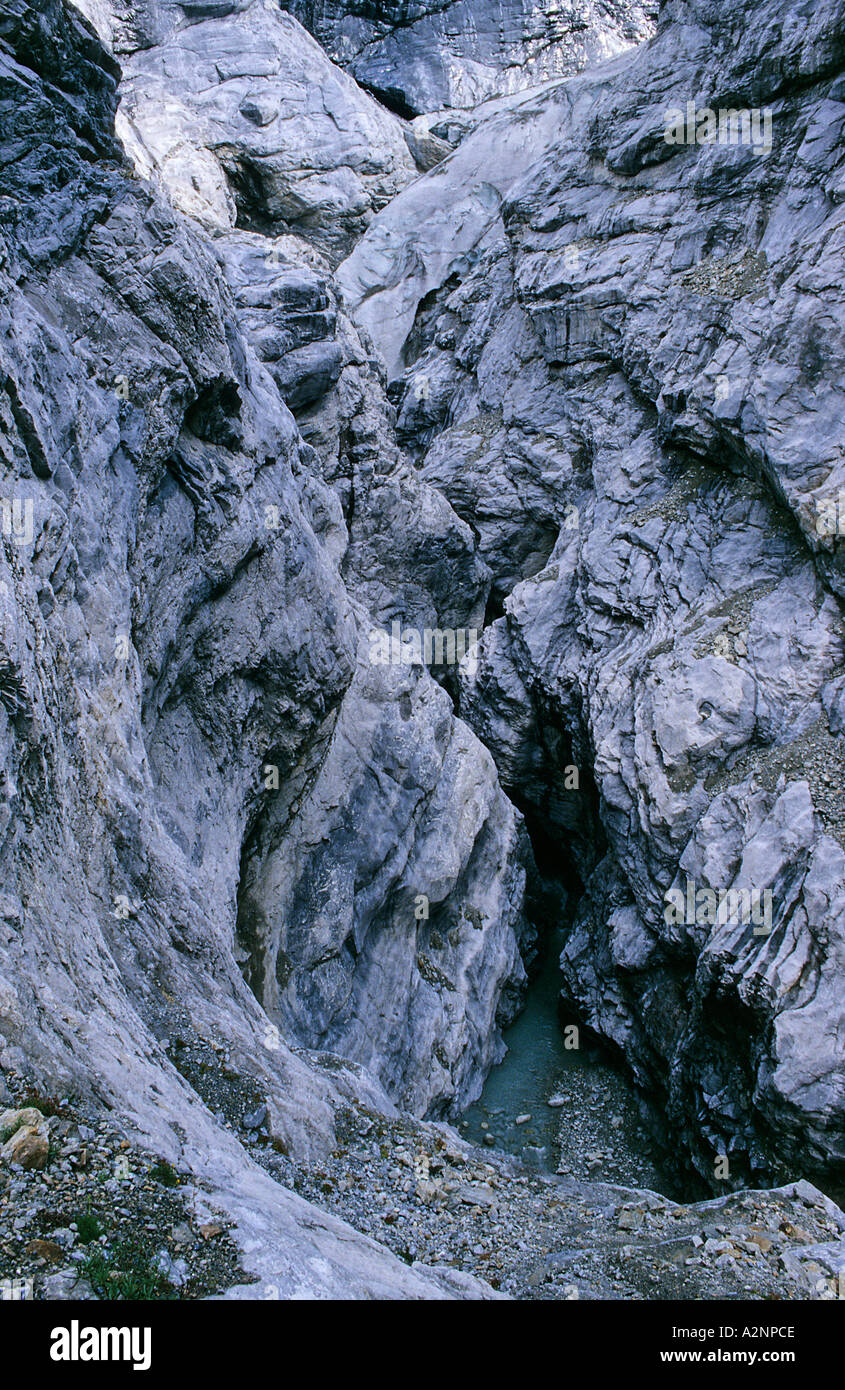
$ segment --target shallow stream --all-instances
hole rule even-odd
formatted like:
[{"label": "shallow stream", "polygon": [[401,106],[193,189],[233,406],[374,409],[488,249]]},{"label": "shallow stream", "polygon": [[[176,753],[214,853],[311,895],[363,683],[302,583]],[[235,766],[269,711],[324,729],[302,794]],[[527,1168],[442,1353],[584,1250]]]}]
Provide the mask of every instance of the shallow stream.
[{"label": "shallow stream", "polygon": [[579,1179],[614,1182],[659,1191],[680,1200],[684,1194],[658,1164],[641,1121],[637,1094],[632,1084],[604,1050],[579,1036],[579,1048],[567,1047],[558,1007],[561,978],[558,963],[564,935],[559,931],[548,938],[540,971],[530,986],[525,1009],[504,1035],[508,1053],[487,1079],[480,1098],[462,1115],[460,1130],[469,1141],[514,1153],[539,1168]]}]

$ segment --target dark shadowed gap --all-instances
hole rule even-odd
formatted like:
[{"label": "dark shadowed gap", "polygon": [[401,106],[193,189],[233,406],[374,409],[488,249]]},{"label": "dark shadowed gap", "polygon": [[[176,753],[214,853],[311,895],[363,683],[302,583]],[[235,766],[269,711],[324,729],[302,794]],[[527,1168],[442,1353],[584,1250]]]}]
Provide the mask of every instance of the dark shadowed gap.
[{"label": "dark shadowed gap", "polygon": [[664,1169],[648,1135],[643,1101],[625,1071],[592,1033],[562,1003],[559,958],[567,933],[566,920],[542,924],[540,946],[522,1013],[503,1036],[508,1050],[502,1062],[492,1070],[477,1101],[465,1111],[459,1123],[462,1134],[471,1142],[511,1153],[543,1171],[556,1172],[578,1181],[605,1182],[660,1191],[675,1200],[688,1200],[686,1186]]},{"label": "dark shadowed gap", "polygon": [[[640,1093],[623,1062],[601,1042],[563,998],[559,960],[583,886],[581,872],[590,868],[591,854],[582,841],[587,827],[595,827],[594,856],[600,859],[606,848],[597,813],[597,794],[585,768],[578,797],[573,798],[573,820],[579,824],[572,840],[562,833],[561,797],[550,787],[530,803],[512,786],[505,790],[524,815],[538,873],[527,897],[529,914],[538,932],[538,950],[529,967],[530,978],[524,1010],[503,1035],[508,1052],[487,1078],[480,1097],[459,1120],[462,1134],[471,1142],[515,1154],[534,1167],[579,1181],[603,1182],[658,1191],[679,1202],[709,1195],[700,1185],[667,1166],[652,1138],[648,1099]],[[549,816],[551,796],[555,796],[554,817]]]}]

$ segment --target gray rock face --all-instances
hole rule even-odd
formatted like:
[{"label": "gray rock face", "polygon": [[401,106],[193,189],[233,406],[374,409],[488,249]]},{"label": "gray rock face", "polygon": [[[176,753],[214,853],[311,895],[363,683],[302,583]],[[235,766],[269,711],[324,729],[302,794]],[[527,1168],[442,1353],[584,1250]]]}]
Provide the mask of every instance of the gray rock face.
[{"label": "gray rock face", "polygon": [[241,322],[257,355],[266,364],[286,404],[295,414],[322,398],[338,380],[344,359],[343,349],[337,340],[337,304],[327,277],[316,272],[310,264],[282,259],[277,243],[269,247],[265,238],[259,235],[233,232],[218,240],[228,282],[238,308]]},{"label": "gray rock face", "polygon": [[[178,26],[173,8],[164,7],[157,23],[133,40],[133,32],[88,0],[81,6],[105,36],[118,31],[123,74],[118,132],[141,174],[155,178],[175,206],[213,231],[237,226],[267,233],[298,231],[336,261],[350,250],[372,214],[417,174],[400,121],[358,88],[353,80],[329,62],[316,42],[271,0],[229,6],[223,16],[202,17],[201,10],[190,24]],[[125,12],[129,7],[112,5],[110,11]]]},{"label": "gray rock face", "polygon": [[314,34],[332,58],[401,115],[412,116],[446,107],[469,108],[491,96],[515,92],[553,77],[568,75],[644,40],[653,30],[657,4],[587,0],[577,5],[533,3],[529,0],[507,0],[494,6],[485,0],[413,0],[409,3],[380,3],[376,0],[353,0],[353,4],[328,0],[285,0],[284,6]]},{"label": "gray rock face", "polygon": [[[375,543],[378,499],[389,494],[397,523],[429,548],[431,571],[472,580],[455,611],[483,607],[488,570],[474,558],[472,532],[426,484],[404,487],[395,444],[369,494],[362,478],[352,534],[315,449],[304,441],[272,375],[296,380],[303,410],[320,370],[340,401],[315,428],[366,462],[364,417],[354,401],[355,353],[334,348],[334,307],[317,271],[277,260],[265,242],[265,286],[250,303],[242,270],[258,234],[220,229],[216,247],[129,171],[113,135],[117,69],[86,24],[54,0],[11,0],[0,19],[3,165],[1,391],[3,524],[0,587],[0,1067],[122,1110],[143,1142],[189,1172],[235,1219],[249,1269],[280,1295],[453,1297],[454,1280],[409,1269],[377,1245],[310,1209],[259,1171],[166,1052],[174,1028],[221,1063],[219,1085],[245,1085],[267,1108],[269,1129],[287,1150],[307,1160],[332,1146],[336,1110],[347,1103],[393,1112],[389,1095],[359,1064],[290,1046],[343,1039],[348,1055],[372,1056],[371,983],[410,1011],[378,1071],[419,1113],[477,1093],[524,975],[518,947],[528,852],[518,816],[500,790],[490,755],[454,716],[440,687],[419,668],[407,675],[412,745],[394,708],[393,739],[378,738],[378,710],[398,673],[360,670],[373,621],[354,561]],[[285,939],[301,996],[324,1001],[319,1021],[269,1000],[266,1014],[239,970],[238,922],[249,881],[249,912],[264,912],[267,956],[280,957],[287,884],[300,913],[325,909],[330,921],[319,962],[309,941]],[[339,843],[336,905],[313,839],[315,795],[333,802]],[[433,921],[403,917],[399,903],[413,889],[425,894],[457,939],[435,943]],[[358,827],[357,852],[348,847],[354,806],[379,806],[393,803],[396,843],[380,820]],[[438,585],[413,572],[404,609],[436,614]],[[400,546],[383,554],[382,582],[402,601]],[[320,343],[328,365],[295,374],[290,357]],[[385,903],[355,875],[381,873]],[[490,1292],[471,1279],[462,1296]],[[326,473],[342,465],[326,449]]]},{"label": "gray rock face", "polygon": [[[503,782],[555,856],[567,855],[585,890],[562,961],[566,994],[596,1031],[619,1048],[707,1179],[726,1155],[734,1178],[783,1165],[833,1173],[845,1162],[843,744],[841,740],[843,405],[839,344],[845,322],[841,290],[842,5],[714,7],[680,2],[663,7],[659,36],[639,51],[549,90],[504,103],[452,155],[384,210],[338,273],[348,307],[385,354],[402,437],[423,473],[474,526],[493,577],[492,606],[477,671],[463,673],[460,710],[494,754]],[[666,142],[690,101],[698,108],[750,108],[734,140]]]},{"label": "gray rock face", "polygon": [[[249,980],[271,1019],[278,1018],[283,1036],[361,1060],[406,1111],[437,1114],[467,1103],[478,1093],[478,1078],[504,1053],[494,1023],[498,1011],[508,1021],[506,987],[525,978],[518,948],[527,848],[518,815],[499,791],[490,755],[480,758],[475,738],[453,717],[447,693],[412,669],[362,665],[341,711],[327,756],[294,817],[282,799],[248,846],[240,897],[239,942],[249,954]],[[424,895],[425,920],[420,920],[420,895]],[[281,839],[284,851],[271,849]]]}]

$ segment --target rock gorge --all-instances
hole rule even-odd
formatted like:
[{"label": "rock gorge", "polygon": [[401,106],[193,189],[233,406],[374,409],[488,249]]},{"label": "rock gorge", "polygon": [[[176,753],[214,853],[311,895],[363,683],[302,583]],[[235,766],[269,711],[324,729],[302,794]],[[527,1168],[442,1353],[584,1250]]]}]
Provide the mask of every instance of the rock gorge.
[{"label": "rock gorge", "polygon": [[[22,1116],[23,1083],[67,1102],[89,1126],[106,1117],[136,1150],[171,1166],[231,1231],[234,1266],[212,1291],[226,1297],[535,1298],[537,1263],[494,1277],[469,1237],[455,1254],[442,1231],[487,1206],[530,1247],[531,1201],[565,1225],[543,1245],[545,1297],[570,1297],[569,1253],[594,1242],[580,1297],[652,1297],[655,1277],[680,1298],[816,1296],[845,1269],[845,1217],[821,1192],[845,1193],[845,782],[843,286],[845,7],[841,0],[490,7],[480,0],[424,6],[279,4],[266,0],[6,0],[0,9],[0,775],[0,1108]],[[698,1201],[687,1208],[632,1190],[526,1175],[512,1160],[465,1145],[453,1128],[501,1057],[550,924],[563,922],[562,1015],[609,1049],[636,1088],[651,1138]],[[372,659],[373,632],[481,633],[473,658],[448,667]],[[654,1276],[655,1248],[689,1217],[722,1216],[740,1253],[716,1269],[694,1255]],[[667,112],[767,111],[772,139],[666,140]],[[764,929],[717,910],[671,913],[692,893],[754,895],[771,905]],[[814,1229],[779,1239],[771,1269],[743,1225],[759,1204]],[[424,1213],[413,1249],[372,1216],[391,1184]],[[350,1199],[345,1153],[359,1164],[364,1206]],[[635,1240],[628,1274],[616,1270],[619,1239]],[[36,1151],[39,1115],[15,1122]]]}]

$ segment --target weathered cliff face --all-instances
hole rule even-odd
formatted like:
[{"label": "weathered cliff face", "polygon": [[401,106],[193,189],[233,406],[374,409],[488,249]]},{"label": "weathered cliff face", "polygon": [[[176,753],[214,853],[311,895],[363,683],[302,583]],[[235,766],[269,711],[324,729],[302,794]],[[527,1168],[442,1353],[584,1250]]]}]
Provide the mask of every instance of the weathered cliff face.
[{"label": "weathered cliff face", "polygon": [[261,232],[301,231],[335,262],[350,251],[373,213],[415,176],[416,169],[403,133],[403,125],[330,62],[315,41],[271,0],[227,5],[223,13],[187,23],[183,5],[147,7],[157,20],[141,33],[118,18],[137,11],[135,6],[105,6],[86,1],[79,7],[114,40],[122,65],[121,104],[118,132],[142,176],[156,175],[167,189],[173,205],[213,231],[237,226]]},{"label": "weathered cliff face", "polygon": [[[478,671],[463,675],[460,710],[494,754],[505,786],[584,881],[584,894],[562,962],[566,993],[589,1024],[619,1047],[703,1175],[712,1179],[716,1155],[729,1154],[732,1174],[767,1173],[778,1160],[832,1173],[845,1162],[845,903],[841,493],[843,488],[842,124],[845,117],[843,6],[678,4],[663,7],[659,36],[635,54],[540,94],[515,99],[477,129],[450,158],[392,202],[338,272],[354,317],[368,329],[387,360],[402,436],[423,473],[475,527],[502,616],[485,630]],[[697,108],[770,108],[772,142],[667,143],[667,111]],[[706,892],[772,896],[770,921],[718,920]],[[705,893],[688,913],[687,882]],[[444,253],[444,228],[452,218],[458,229]],[[565,769],[580,767],[578,791]]]},{"label": "weathered cliff face", "polygon": [[353,75],[360,84],[402,115],[413,116],[446,108],[469,108],[492,96],[513,93],[552,78],[569,75],[642,41],[652,33],[657,5],[650,0],[635,4],[628,0],[582,0],[578,3],[534,3],[530,0],[508,0],[492,6],[485,0],[414,0],[410,3],[379,3],[375,0],[353,0],[352,4],[328,0],[285,0],[285,7],[313,33],[333,59]]},{"label": "weathered cliff face", "polygon": [[[468,1099],[501,1047],[496,1021],[513,1009],[524,972],[518,948],[528,850],[519,817],[501,792],[490,755],[454,716],[445,693],[421,667],[371,668],[369,635],[389,576],[392,603],[436,621],[439,582],[465,577],[452,612],[482,608],[488,579],[467,526],[391,452],[367,470],[366,422],[380,419],[376,389],[360,404],[367,357],[350,327],[333,413],[322,422],[326,471],[346,469],[357,515],[350,533],[338,491],[322,481],[320,459],[299,432],[270,368],[308,402],[307,375],[288,358],[335,323],[323,279],[262,251],[263,277],[237,278],[260,237],[235,231],[215,249],[132,172],[113,136],[117,70],[85,23],[53,0],[11,0],[0,20],[4,169],[2,191],[2,551],[0,1065],[122,1110],[146,1143],[193,1173],[238,1220],[254,1269],[281,1289],[439,1296],[452,1285],[414,1273],[328,1218],[303,1226],[305,1207],[258,1171],[167,1057],[170,1033],[226,1057],[226,1072],[267,1100],[272,1130],[290,1151],[307,1157],[331,1145],[335,1112],[346,1100],[391,1112],[381,1081],[418,1114]],[[354,583],[386,498],[410,548],[426,549],[433,581],[413,572],[404,591],[399,547],[382,555],[381,581]],[[339,1047],[373,1067],[315,1059],[300,1047]],[[245,939],[264,1013],[238,966]],[[431,917],[414,915],[418,895],[429,896]],[[304,937],[298,925],[310,913],[321,929]],[[269,347],[274,324],[290,337]]]}]

